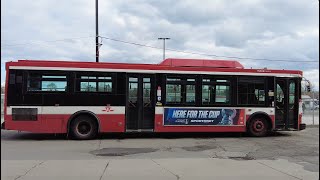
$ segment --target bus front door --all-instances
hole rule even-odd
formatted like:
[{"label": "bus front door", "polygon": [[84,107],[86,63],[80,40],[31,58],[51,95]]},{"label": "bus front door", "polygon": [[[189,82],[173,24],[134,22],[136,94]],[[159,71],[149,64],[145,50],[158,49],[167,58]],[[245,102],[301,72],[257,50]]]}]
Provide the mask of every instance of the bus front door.
[{"label": "bus front door", "polygon": [[288,78],[276,78],[276,104],[275,102],[276,108],[275,119],[276,129],[297,129],[298,127],[298,122],[299,94],[299,86],[298,79]]},{"label": "bus front door", "polygon": [[155,102],[154,98],[155,94],[155,87],[154,82],[155,80],[154,75],[146,74],[127,74],[127,93],[126,116],[126,132],[141,131],[153,131],[154,125]]}]

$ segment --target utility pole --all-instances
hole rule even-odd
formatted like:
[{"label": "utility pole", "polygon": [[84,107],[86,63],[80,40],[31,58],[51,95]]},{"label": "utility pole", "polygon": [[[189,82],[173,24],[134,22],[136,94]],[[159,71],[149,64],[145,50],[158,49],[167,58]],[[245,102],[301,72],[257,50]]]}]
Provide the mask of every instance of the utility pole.
[{"label": "utility pole", "polygon": [[158,40],[163,40],[163,60],[165,60],[165,41],[171,39],[169,38],[158,38]]},{"label": "utility pole", "polygon": [[96,38],[95,36],[96,42],[96,62],[99,62],[99,45],[100,47],[99,40],[98,25],[98,0],[96,0],[95,3],[95,10],[96,14],[95,12],[96,27]]}]

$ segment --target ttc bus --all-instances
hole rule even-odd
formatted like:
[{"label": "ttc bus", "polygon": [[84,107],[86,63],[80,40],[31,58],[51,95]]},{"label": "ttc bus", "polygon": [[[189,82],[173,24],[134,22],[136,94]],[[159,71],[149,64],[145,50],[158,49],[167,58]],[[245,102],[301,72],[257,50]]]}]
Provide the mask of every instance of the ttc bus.
[{"label": "ttc bus", "polygon": [[4,109],[4,121],[2,128],[9,130],[27,131],[37,133],[64,133],[76,139],[92,139],[99,133],[120,132],[246,132],[254,136],[265,136],[269,131],[286,130],[301,130],[306,128],[302,121],[301,83],[303,71],[291,70],[245,69],[238,61],[187,59],[167,59],[158,64],[107,63],[62,61],[22,60],[6,63],[6,83]]}]

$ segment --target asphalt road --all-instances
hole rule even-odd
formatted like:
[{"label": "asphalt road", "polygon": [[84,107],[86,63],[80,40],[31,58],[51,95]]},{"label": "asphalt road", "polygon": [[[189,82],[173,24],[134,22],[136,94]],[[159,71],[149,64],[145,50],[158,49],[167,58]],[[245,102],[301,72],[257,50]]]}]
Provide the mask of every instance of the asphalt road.
[{"label": "asphalt road", "polygon": [[109,134],[101,135],[98,140],[82,141],[69,140],[62,136],[35,134],[12,131],[1,131],[1,179],[56,179],[56,175],[61,179],[127,179],[130,175],[130,179],[211,179],[216,176],[220,179],[258,179],[304,179],[317,180],[319,176],[319,127],[313,127],[299,132],[289,132],[275,133],[267,137],[261,138],[246,137],[245,135],[237,133],[232,134],[218,133],[176,134]]}]

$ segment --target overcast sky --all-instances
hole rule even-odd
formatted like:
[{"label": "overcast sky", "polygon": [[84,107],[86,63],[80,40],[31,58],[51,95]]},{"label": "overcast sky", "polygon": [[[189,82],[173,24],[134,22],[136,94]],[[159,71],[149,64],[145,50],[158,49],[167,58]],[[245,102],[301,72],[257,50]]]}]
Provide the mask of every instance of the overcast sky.
[{"label": "overcast sky", "polygon": [[[317,61],[316,63],[308,62],[286,62],[247,60],[233,58],[211,57],[202,55],[188,54],[166,51],[166,57],[177,58],[231,59],[237,60],[248,68],[298,69],[304,71],[304,76],[309,79],[319,88],[319,0],[241,0],[237,1],[225,0],[184,0],[178,1],[170,0],[99,0],[99,35],[126,41],[144,44],[151,46],[162,47],[162,42],[156,38],[161,37],[168,37],[172,38],[166,44],[168,48],[216,55],[272,59],[288,59],[294,61]],[[1,0],[1,83],[4,83],[4,62],[19,59],[64,60],[95,61],[95,7],[94,0],[70,0],[66,1],[58,0]],[[162,50],[136,46],[103,39],[100,51],[100,61],[111,62],[159,63],[162,59]]]}]

